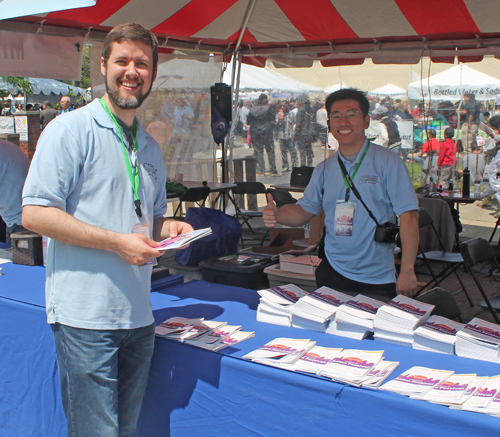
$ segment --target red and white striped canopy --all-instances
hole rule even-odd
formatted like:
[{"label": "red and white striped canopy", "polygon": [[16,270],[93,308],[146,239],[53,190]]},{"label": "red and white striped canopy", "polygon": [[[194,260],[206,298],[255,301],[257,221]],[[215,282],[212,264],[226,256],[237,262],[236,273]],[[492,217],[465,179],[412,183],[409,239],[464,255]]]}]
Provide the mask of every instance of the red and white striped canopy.
[{"label": "red and white striped canopy", "polygon": [[125,22],[137,22],[156,33],[164,48],[200,52],[232,54],[241,36],[241,53],[245,62],[261,65],[267,57],[279,65],[309,66],[315,58],[321,60],[324,66],[359,64],[368,56],[376,63],[415,63],[423,56],[429,56],[436,62],[451,62],[459,54],[461,62],[480,61],[484,55],[491,54],[500,57],[500,1],[495,0],[183,0],[97,0],[96,6],[55,12],[42,15],[0,21],[0,30],[35,31],[43,20],[43,33],[56,33],[62,35],[86,35],[99,39],[115,25]]}]

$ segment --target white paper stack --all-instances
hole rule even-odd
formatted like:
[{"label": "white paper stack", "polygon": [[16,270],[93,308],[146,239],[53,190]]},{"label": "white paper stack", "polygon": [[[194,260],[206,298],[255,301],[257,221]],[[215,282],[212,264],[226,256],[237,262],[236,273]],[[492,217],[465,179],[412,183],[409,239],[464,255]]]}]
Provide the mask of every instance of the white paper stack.
[{"label": "white paper stack", "polygon": [[422,394],[428,391],[445,379],[449,378],[455,372],[415,366],[411,368],[396,378],[382,385],[379,389],[381,390],[390,391],[407,396]]},{"label": "white paper stack", "polygon": [[473,382],[468,388],[459,402],[455,403],[450,402],[447,404],[450,408],[455,409],[461,409],[461,407],[465,401],[471,397],[477,390],[481,388],[484,383],[490,379],[486,376],[487,377],[477,377],[477,375]]},{"label": "white paper stack", "polygon": [[460,356],[475,359],[493,362],[500,362],[500,326],[483,320],[478,318],[475,318],[456,334],[456,354]]},{"label": "white paper stack", "polygon": [[414,331],[413,348],[416,349],[429,351],[453,355],[455,351],[456,336],[457,332],[466,326],[443,317],[434,315],[429,318],[425,323],[420,326]]},{"label": "white paper stack", "polygon": [[474,383],[477,376],[476,374],[453,374],[448,378],[435,386],[424,394],[418,397],[419,399],[434,403],[445,405],[461,405],[468,397],[467,393],[470,388],[474,386]]},{"label": "white paper stack", "polygon": [[201,337],[194,339],[186,339],[185,342],[191,345],[202,348],[215,351],[220,350],[219,346],[223,345],[223,340],[241,330],[242,326],[240,325],[227,325],[227,324],[222,327],[209,332]]},{"label": "white paper stack", "polygon": [[363,387],[372,388],[378,388],[392,373],[399,365],[399,362],[386,361],[382,359],[378,364],[369,371],[367,375],[367,380],[361,384]]},{"label": "white paper stack", "polygon": [[351,296],[346,295],[330,288],[324,286],[301,298],[291,309],[291,320],[292,326],[316,331],[325,332],[330,322],[334,317],[339,306],[351,299]]},{"label": "white paper stack", "polygon": [[484,411],[485,414],[488,414],[496,417],[500,417],[500,390],[498,390],[486,409]]},{"label": "white paper stack", "polygon": [[[500,375],[488,378],[481,386],[458,408],[463,410],[470,411],[485,413],[488,408],[498,392],[500,385]],[[492,408],[492,411],[496,406],[496,401],[495,404]]]},{"label": "white paper stack", "polygon": [[369,372],[381,361],[384,351],[366,351],[350,349],[351,350],[344,349],[341,353],[327,364],[318,374],[331,378],[336,381],[348,383],[354,385],[360,385],[371,377],[368,376]]},{"label": "white paper stack", "polygon": [[284,326],[291,326],[291,311],[292,307],[300,298],[305,297],[307,293],[294,284],[289,284],[281,286],[257,291],[261,297],[257,312],[257,321],[261,322],[274,324]]},{"label": "white paper stack", "polygon": [[189,319],[182,317],[173,317],[163,322],[155,328],[155,334],[162,337],[172,339],[178,340],[183,335],[187,333],[195,326],[199,325],[203,322],[204,318]]},{"label": "white paper stack", "polygon": [[222,348],[233,346],[256,336],[254,331],[245,332],[243,331],[237,331],[232,334],[221,340],[219,346],[217,350],[224,349]]},{"label": "white paper stack", "polygon": [[341,353],[342,348],[329,348],[318,346],[314,346],[311,350],[303,355],[294,365],[294,370],[315,374],[320,372],[324,367],[327,364]]},{"label": "white paper stack", "polygon": [[294,365],[304,354],[308,352],[314,347],[316,343],[307,339],[276,338],[265,345],[256,350],[242,357],[260,363],[289,370],[294,370]]},{"label": "white paper stack", "polygon": [[211,234],[212,232],[211,228],[205,228],[196,230],[179,235],[173,238],[168,238],[158,243],[157,250],[176,249],[183,247],[196,240],[202,238]]},{"label": "white paper stack", "polygon": [[413,334],[415,329],[429,318],[430,314],[435,306],[420,302],[403,295],[399,295],[378,309],[374,322],[374,336],[375,340],[398,344],[411,347],[413,342]]},{"label": "white paper stack", "polygon": [[337,310],[335,317],[330,323],[327,329],[326,333],[342,336],[361,340],[369,335],[373,332],[373,322],[377,311],[384,303],[360,294],[340,306]]}]

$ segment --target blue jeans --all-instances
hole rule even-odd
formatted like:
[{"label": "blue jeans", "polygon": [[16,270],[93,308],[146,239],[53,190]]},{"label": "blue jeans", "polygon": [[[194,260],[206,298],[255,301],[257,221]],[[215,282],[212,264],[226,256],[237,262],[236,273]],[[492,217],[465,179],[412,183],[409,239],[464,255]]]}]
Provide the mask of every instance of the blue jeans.
[{"label": "blue jeans", "polygon": [[151,359],[154,347],[154,324],[136,329],[104,330],[95,330],[75,328],[55,323],[52,327],[55,342],[63,406],[68,421],[68,437],[122,437],[134,435],[148,379]]}]

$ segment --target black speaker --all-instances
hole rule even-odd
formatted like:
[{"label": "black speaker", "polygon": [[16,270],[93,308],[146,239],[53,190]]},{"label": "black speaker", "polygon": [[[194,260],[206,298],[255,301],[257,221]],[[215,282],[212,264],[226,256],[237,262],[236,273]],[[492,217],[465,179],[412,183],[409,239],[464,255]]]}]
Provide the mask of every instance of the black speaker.
[{"label": "black speaker", "polygon": [[211,93],[211,109],[217,108],[221,114],[226,120],[229,124],[232,120],[232,99],[231,86],[224,83],[217,83],[210,87]]}]

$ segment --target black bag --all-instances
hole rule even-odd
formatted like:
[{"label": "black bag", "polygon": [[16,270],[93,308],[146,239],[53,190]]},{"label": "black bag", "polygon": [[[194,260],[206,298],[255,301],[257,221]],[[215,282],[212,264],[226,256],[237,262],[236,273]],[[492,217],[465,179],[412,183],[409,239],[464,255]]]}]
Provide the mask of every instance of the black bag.
[{"label": "black bag", "polygon": [[203,207],[189,208],[184,221],[192,225],[195,230],[210,227],[212,230],[212,234],[191,243],[188,248],[176,251],[175,258],[177,263],[188,266],[197,266],[202,260],[220,257],[233,254],[237,252],[239,239],[241,238],[241,233],[242,227],[237,218],[228,215],[221,211]]},{"label": "black bag", "polygon": [[300,166],[302,167],[293,167],[290,180],[290,186],[306,187],[311,179],[312,174],[314,170],[314,167]]}]

